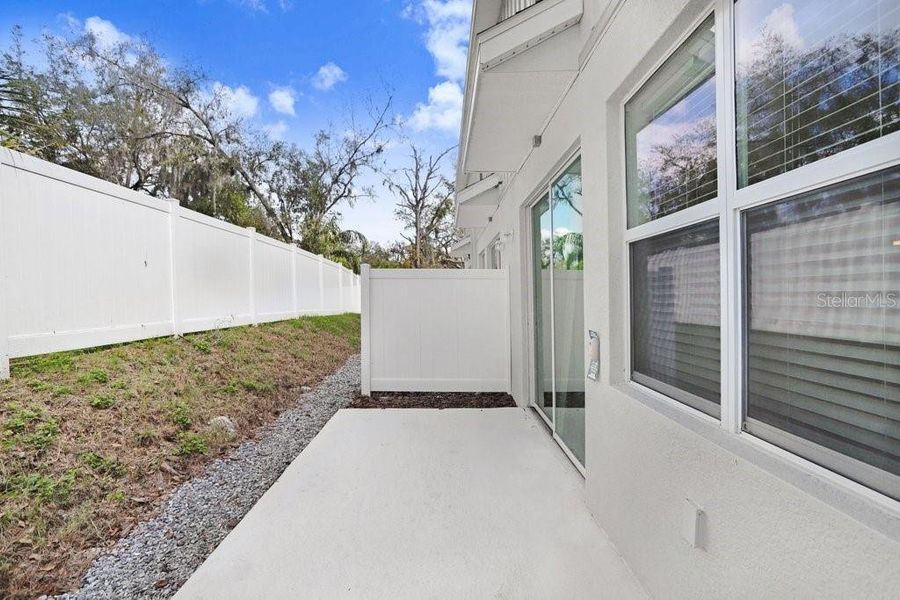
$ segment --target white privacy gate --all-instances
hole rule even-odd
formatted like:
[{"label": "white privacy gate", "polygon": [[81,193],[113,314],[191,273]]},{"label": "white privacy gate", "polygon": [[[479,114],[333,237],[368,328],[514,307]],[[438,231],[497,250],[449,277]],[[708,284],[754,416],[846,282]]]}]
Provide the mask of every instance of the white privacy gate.
[{"label": "white privacy gate", "polygon": [[419,270],[373,269],[362,265],[362,393],[367,396],[371,391],[407,391],[510,392],[510,346],[507,269],[483,270]]}]

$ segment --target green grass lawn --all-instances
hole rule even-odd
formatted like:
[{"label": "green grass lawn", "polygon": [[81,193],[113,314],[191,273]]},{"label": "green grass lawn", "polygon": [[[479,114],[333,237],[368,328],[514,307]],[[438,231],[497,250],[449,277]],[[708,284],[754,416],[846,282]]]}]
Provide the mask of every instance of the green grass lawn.
[{"label": "green grass lawn", "polygon": [[[158,508],[162,499],[178,484],[201,471],[205,463],[237,444],[296,401],[302,387],[313,385],[358,352],[360,333],[358,314],[308,318],[194,334],[179,338],[162,338],[86,351],[65,352],[12,361],[12,379],[0,383],[0,598],[26,598],[72,590],[99,550],[115,542],[126,530]],[[222,415],[232,418],[238,430],[237,439],[227,439],[207,426],[210,419]]]}]

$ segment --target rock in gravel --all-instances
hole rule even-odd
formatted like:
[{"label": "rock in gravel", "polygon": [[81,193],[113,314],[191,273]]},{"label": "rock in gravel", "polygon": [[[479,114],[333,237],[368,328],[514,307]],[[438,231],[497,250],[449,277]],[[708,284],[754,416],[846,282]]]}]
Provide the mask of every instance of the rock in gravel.
[{"label": "rock in gravel", "polygon": [[237,429],[232,419],[226,416],[217,416],[209,421],[209,426],[213,431],[230,439],[233,439],[237,434]]},{"label": "rock in gravel", "polygon": [[227,457],[211,463],[203,476],[191,480],[178,487],[164,503],[158,516],[137,526],[111,550],[99,555],[83,578],[81,590],[57,596],[55,600],[157,600],[171,598],[182,585],[339,409],[348,405],[357,395],[360,384],[360,363],[357,355],[349,359],[345,365],[299,398],[295,406],[285,411],[271,424],[261,430],[255,439],[243,443]]}]

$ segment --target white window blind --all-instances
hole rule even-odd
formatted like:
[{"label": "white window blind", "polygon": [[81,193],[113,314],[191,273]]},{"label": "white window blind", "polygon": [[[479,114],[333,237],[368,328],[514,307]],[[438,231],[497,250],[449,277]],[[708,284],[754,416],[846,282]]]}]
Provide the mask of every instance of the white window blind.
[{"label": "white window blind", "polygon": [[631,247],[632,331],[632,378],[640,383],[714,416],[719,415],[721,370],[720,347],[720,299],[719,229],[717,220],[708,222],[635,242]]},{"label": "white window blind", "polygon": [[896,131],[900,125],[900,2],[893,0],[739,0],[735,4],[738,187],[744,187]]},{"label": "white window blind", "polygon": [[747,429],[759,436],[900,499],[900,273],[900,167],[894,168],[745,212],[747,337]]}]

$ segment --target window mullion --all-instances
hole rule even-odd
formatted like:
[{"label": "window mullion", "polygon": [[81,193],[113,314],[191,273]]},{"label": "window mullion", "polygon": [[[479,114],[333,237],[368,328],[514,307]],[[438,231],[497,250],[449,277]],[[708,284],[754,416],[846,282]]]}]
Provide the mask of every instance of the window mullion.
[{"label": "window mullion", "polygon": [[743,376],[742,357],[743,339],[741,289],[741,258],[740,213],[731,206],[737,184],[737,169],[735,149],[736,137],[733,0],[720,0],[715,10],[716,50],[717,159],[720,166],[718,179],[721,287],[720,292],[721,314],[721,424],[724,429],[735,433],[740,431],[743,417]]}]

